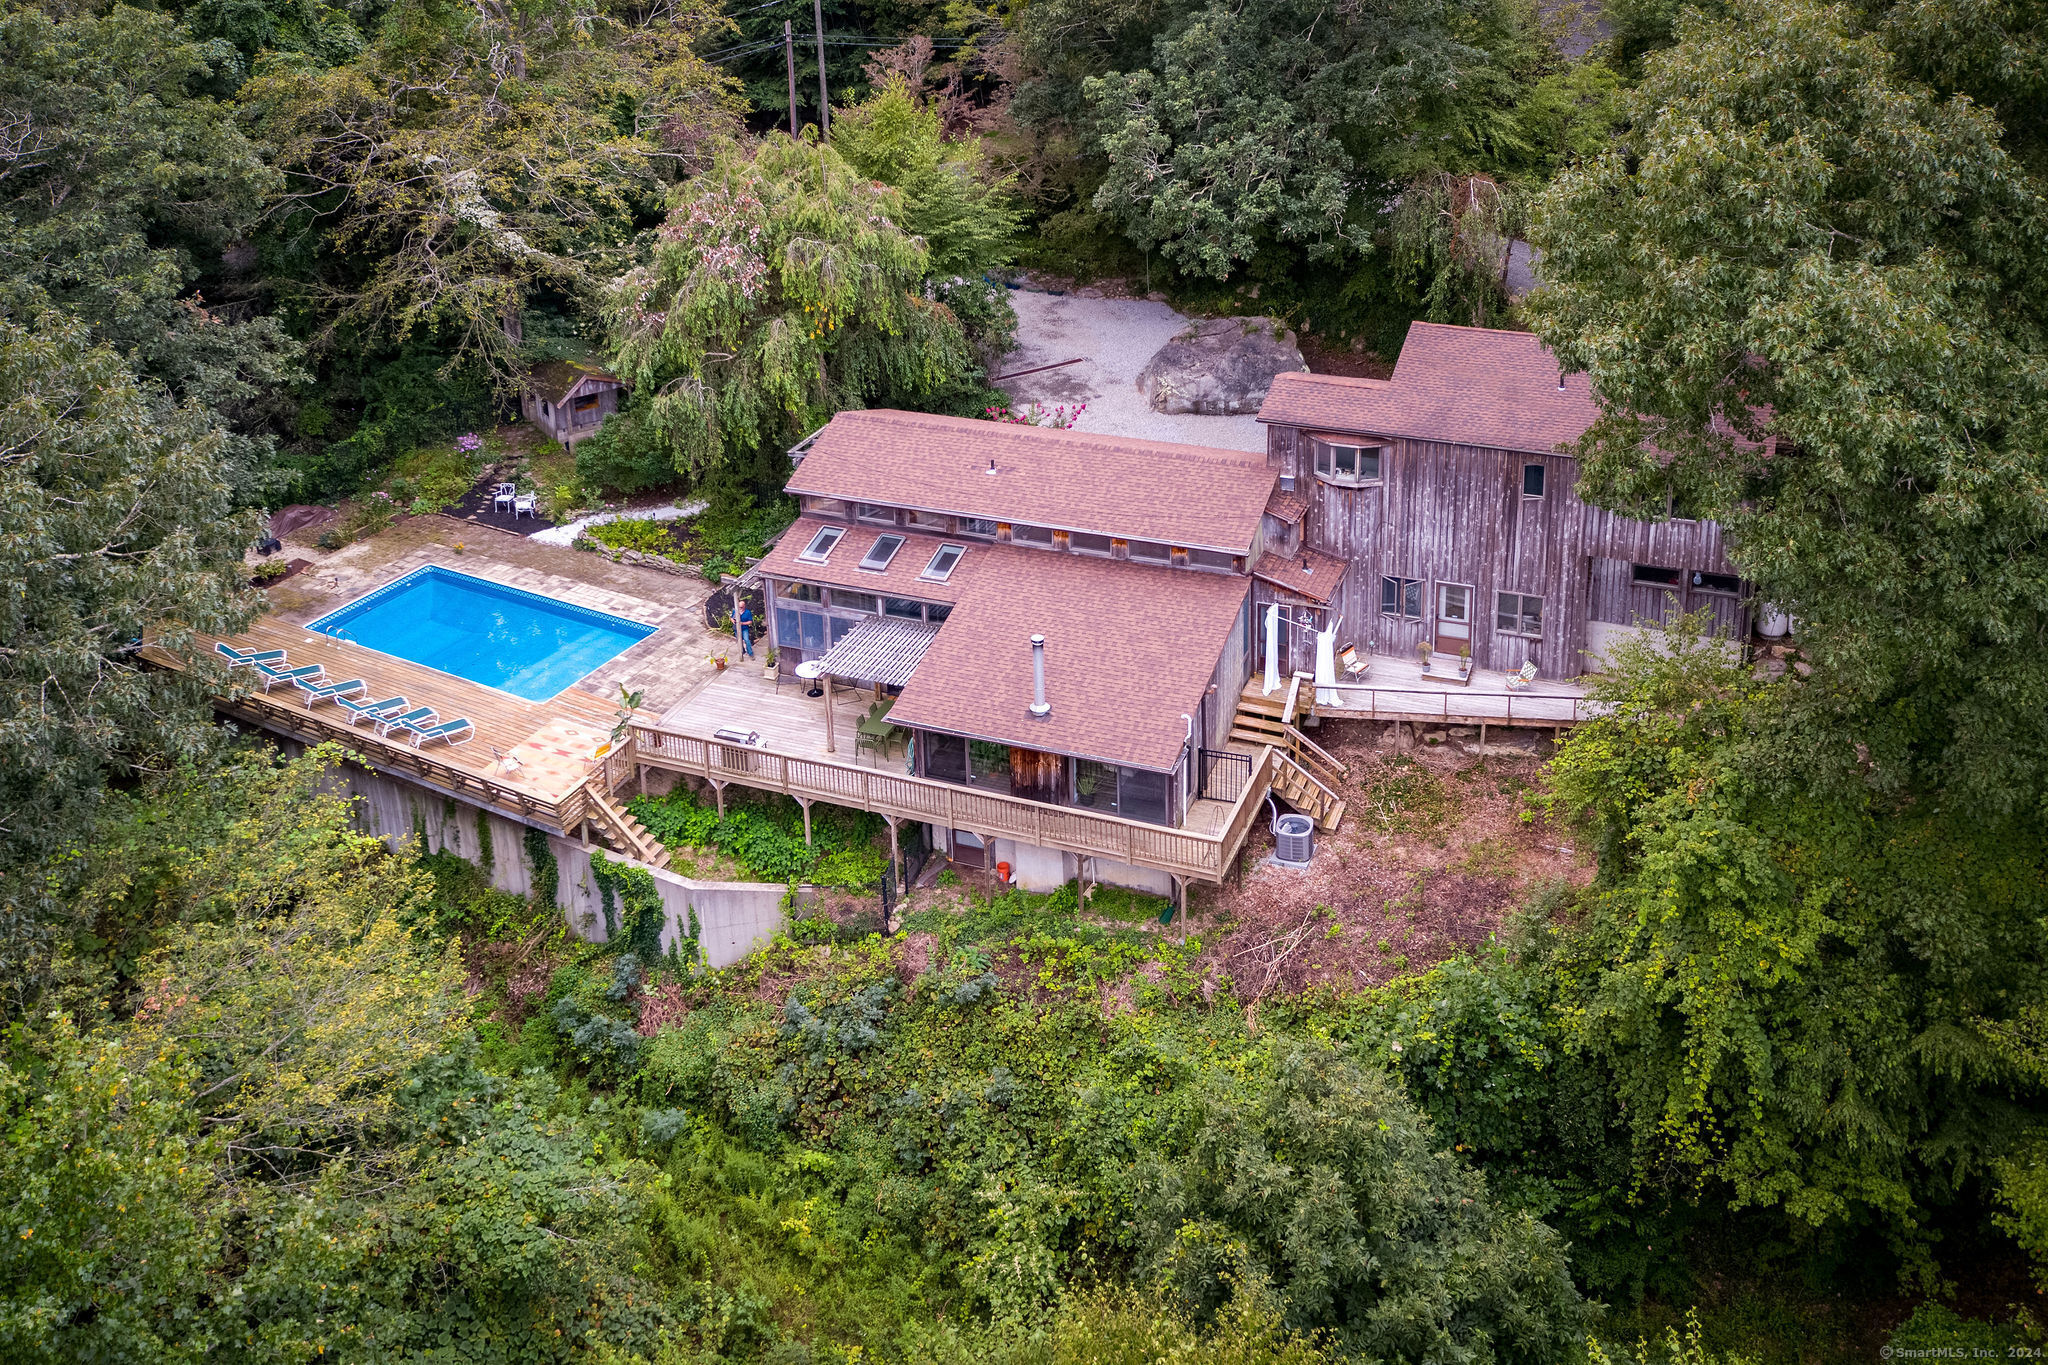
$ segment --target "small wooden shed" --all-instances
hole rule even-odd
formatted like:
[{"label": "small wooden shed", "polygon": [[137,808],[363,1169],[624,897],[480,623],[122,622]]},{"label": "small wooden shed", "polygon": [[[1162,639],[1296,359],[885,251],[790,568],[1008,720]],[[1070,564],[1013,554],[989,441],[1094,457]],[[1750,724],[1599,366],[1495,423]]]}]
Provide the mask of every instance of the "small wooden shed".
[{"label": "small wooden shed", "polygon": [[609,414],[617,412],[624,387],[618,378],[594,366],[564,361],[550,361],[535,365],[529,372],[521,403],[524,416],[557,441],[570,445],[594,433]]}]

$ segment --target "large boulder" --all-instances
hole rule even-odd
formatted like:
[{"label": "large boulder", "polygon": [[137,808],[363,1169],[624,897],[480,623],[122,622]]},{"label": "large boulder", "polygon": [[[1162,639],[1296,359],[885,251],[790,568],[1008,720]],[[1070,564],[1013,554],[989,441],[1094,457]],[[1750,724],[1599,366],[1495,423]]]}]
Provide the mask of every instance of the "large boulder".
[{"label": "large boulder", "polygon": [[1196,322],[1158,351],[1140,373],[1136,385],[1155,411],[1170,414],[1227,415],[1256,413],[1277,373],[1307,371],[1295,334],[1278,321],[1267,317],[1229,317]]}]

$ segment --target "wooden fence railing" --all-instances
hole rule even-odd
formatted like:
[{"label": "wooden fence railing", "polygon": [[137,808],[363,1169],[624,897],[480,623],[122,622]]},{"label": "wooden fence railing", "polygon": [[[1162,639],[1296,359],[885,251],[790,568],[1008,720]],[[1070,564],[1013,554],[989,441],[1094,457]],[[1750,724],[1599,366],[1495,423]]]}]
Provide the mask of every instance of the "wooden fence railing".
[{"label": "wooden fence railing", "polygon": [[1598,714],[1598,705],[1582,697],[1526,692],[1476,692],[1459,689],[1426,690],[1378,687],[1354,683],[1322,684],[1318,690],[1337,692],[1339,703],[1318,703],[1318,713],[1327,716],[1396,720],[1432,720],[1454,723],[1495,722],[1505,724],[1548,725],[1577,724]]},{"label": "wooden fence railing", "polygon": [[1203,881],[1221,881],[1272,778],[1272,750],[1263,748],[1223,830],[1209,833],[1149,824],[886,771],[793,756],[763,748],[732,744],[647,725],[633,726],[633,760],[639,764],[845,806],[1092,856],[1102,856]]}]

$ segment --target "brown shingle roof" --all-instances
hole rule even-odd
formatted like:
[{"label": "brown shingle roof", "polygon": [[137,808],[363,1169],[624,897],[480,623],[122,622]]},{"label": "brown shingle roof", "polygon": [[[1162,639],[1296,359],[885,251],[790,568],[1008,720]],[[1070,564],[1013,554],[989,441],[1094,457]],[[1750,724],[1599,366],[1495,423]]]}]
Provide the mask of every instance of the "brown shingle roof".
[{"label": "brown shingle roof", "polygon": [[1322,605],[1327,605],[1334,597],[1348,567],[1348,560],[1305,549],[1290,555],[1264,554],[1254,568],[1254,576]]},{"label": "brown shingle roof", "polygon": [[1267,514],[1289,525],[1296,524],[1304,518],[1311,505],[1307,496],[1299,491],[1284,491],[1276,490],[1269,499],[1266,510]]},{"label": "brown shingle roof", "polygon": [[1275,477],[1260,454],[889,410],[840,412],[813,440],[787,486],[793,492],[1245,554],[1249,553]]},{"label": "brown shingle roof", "polygon": [[1560,367],[1536,334],[1413,322],[1391,381],[1293,373],[1277,375],[1258,417],[1264,422],[1349,433],[1392,436],[1546,454],[1577,439],[1598,415],[1585,374],[1560,377]]},{"label": "brown shingle roof", "polygon": [[[1221,651],[1232,644],[1239,612],[1250,588],[1249,578],[998,546],[1000,557],[978,576],[937,636],[889,716],[892,722],[1155,770],[1167,770],[1178,760],[1186,735],[1182,714],[1196,715]],[[1048,718],[1036,721],[1028,713],[1033,694],[1030,636],[1046,636]]]},{"label": "brown shingle roof", "polygon": [[[761,561],[757,573],[931,602],[958,601],[965,587],[999,547],[967,538],[950,538],[923,532],[843,523],[806,516],[798,519]],[[940,543],[965,545],[968,551],[943,583],[920,579]],[[885,571],[862,570],[857,565],[882,534],[901,534],[907,538]],[[822,526],[839,525],[845,532],[822,564],[797,559]]]},{"label": "brown shingle roof", "polygon": [[563,402],[578,383],[586,378],[613,384],[621,383],[615,376],[597,367],[565,361],[547,361],[532,366],[528,373],[528,386],[541,398],[555,404]]}]

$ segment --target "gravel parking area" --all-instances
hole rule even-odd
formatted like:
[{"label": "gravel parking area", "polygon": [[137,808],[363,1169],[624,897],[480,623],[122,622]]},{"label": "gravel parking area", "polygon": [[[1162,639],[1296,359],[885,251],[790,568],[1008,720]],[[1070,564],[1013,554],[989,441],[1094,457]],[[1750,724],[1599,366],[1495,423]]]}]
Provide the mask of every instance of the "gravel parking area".
[{"label": "gravel parking area", "polygon": [[1034,400],[1044,407],[1088,405],[1075,430],[1252,451],[1266,450],[1266,433],[1253,417],[1170,415],[1155,412],[1135,388],[1138,374],[1162,346],[1188,326],[1190,320],[1165,304],[1134,299],[1092,298],[1021,288],[1009,292],[1019,320],[1018,347],[1003,360],[995,373],[1005,374],[1080,357],[1080,363],[999,383],[1018,410]]}]

